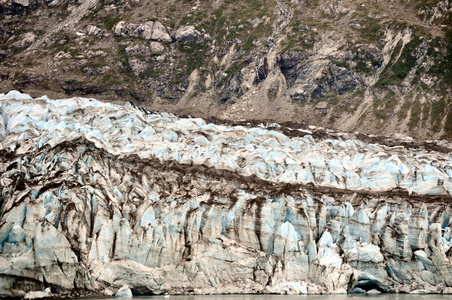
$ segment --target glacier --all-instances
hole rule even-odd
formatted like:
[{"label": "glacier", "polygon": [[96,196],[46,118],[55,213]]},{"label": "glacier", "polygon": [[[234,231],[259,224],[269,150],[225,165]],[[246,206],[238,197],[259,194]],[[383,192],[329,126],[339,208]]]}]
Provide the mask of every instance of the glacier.
[{"label": "glacier", "polygon": [[44,291],[60,296],[113,295],[241,293],[277,293],[294,294],[400,292],[452,293],[451,244],[452,157],[449,151],[436,151],[420,147],[391,146],[363,141],[352,134],[318,137],[306,130],[299,130],[299,135],[287,135],[276,126],[236,126],[209,123],[199,118],[184,118],[168,113],[152,112],[130,103],[121,106],[84,98],[52,100],[47,97],[33,98],[16,90],[0,96],[0,297],[26,297]]}]

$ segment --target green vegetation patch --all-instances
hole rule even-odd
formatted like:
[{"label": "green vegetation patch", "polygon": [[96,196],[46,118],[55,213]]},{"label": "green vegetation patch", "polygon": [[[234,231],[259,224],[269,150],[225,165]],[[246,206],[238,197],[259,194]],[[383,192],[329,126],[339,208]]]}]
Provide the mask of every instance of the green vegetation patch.
[{"label": "green vegetation patch", "polygon": [[159,69],[152,68],[148,68],[148,69],[141,73],[140,72],[139,78],[141,79],[156,78],[164,74],[163,70]]},{"label": "green vegetation patch", "polygon": [[127,45],[119,45],[117,53],[119,57],[119,59],[126,72],[132,72],[131,68],[128,61],[128,56],[125,50],[127,47]]},{"label": "green vegetation patch", "polygon": [[[351,95],[351,98],[349,94],[348,93],[346,97],[343,97],[339,100],[338,98],[338,104],[333,106],[333,112],[337,112],[340,113],[344,112],[351,113],[355,113],[361,104],[363,100],[362,98],[364,94],[364,89],[362,88],[358,88],[354,90],[354,91]],[[332,103],[331,100],[330,103]]]},{"label": "green vegetation patch", "polygon": [[271,8],[276,4],[270,0],[250,0],[244,1],[228,0],[224,1],[225,6],[229,9],[228,13],[228,17],[231,22],[236,24],[247,19],[260,18],[264,16],[270,15]]},{"label": "green vegetation patch", "polygon": [[380,119],[386,120],[391,114],[394,110],[398,103],[395,93],[391,90],[390,89],[382,99],[375,98],[373,104],[373,112],[376,117]]},{"label": "green vegetation patch", "polygon": [[121,85],[122,83],[120,79],[114,74],[105,74],[105,75],[98,77],[96,81],[101,84],[105,85],[106,86],[114,86]]},{"label": "green vegetation patch", "polygon": [[180,20],[179,24],[185,25],[188,24],[199,24],[201,23],[208,18],[208,13],[202,10],[198,10],[198,11],[186,15]]},{"label": "green vegetation patch", "polygon": [[362,21],[362,25],[361,34],[364,40],[367,42],[373,43],[377,41],[383,37],[383,27],[380,23],[380,20],[367,17]]},{"label": "green vegetation patch", "polygon": [[[452,86],[452,21],[450,27],[445,30],[445,39],[443,40],[437,39],[433,41],[429,49],[428,53],[432,56],[434,60],[434,64],[427,72],[427,74],[440,78],[440,82],[438,82],[438,87],[441,92],[444,96],[448,96],[448,91]],[[444,49],[448,52],[437,52],[433,49]]]},{"label": "green vegetation patch", "polygon": [[330,61],[334,64],[340,67],[346,68],[346,69],[350,70],[350,65],[348,63],[340,61],[332,60],[334,61]]},{"label": "green vegetation patch", "polygon": [[398,50],[402,46],[399,44],[394,51],[392,55],[391,60],[374,86],[400,85],[409,73],[413,67],[415,67],[417,59],[416,58],[416,54],[418,46],[422,43],[422,40],[417,36],[405,45],[401,51],[399,58],[396,60]]},{"label": "green vegetation patch", "polygon": [[[255,47],[252,41],[258,40],[271,34],[272,30],[272,21],[266,23],[262,23],[263,17],[267,16],[273,18],[274,3],[270,0],[261,0],[239,1],[225,0],[221,6],[212,12],[208,13],[199,11],[193,14],[188,15],[182,19],[181,24],[188,23],[194,23],[198,29],[204,30],[216,39],[217,45],[222,45],[237,38],[241,40],[244,44],[242,46],[244,50],[248,52]],[[257,18],[262,22],[258,25],[253,27],[250,22]]]},{"label": "green vegetation patch", "polygon": [[409,128],[412,129],[416,127],[419,123],[421,119],[422,107],[421,103],[417,100],[416,100],[412,103],[411,107],[411,111],[410,120],[408,124]]},{"label": "green vegetation patch", "polygon": [[117,16],[108,15],[103,18],[103,24],[106,29],[111,30],[113,30],[112,29],[116,23],[117,23],[121,20],[120,16],[116,15]]},{"label": "green vegetation patch", "polygon": [[441,122],[445,115],[447,106],[444,98],[443,98],[438,101],[434,102],[431,106],[430,119],[430,123],[432,126],[432,130],[437,131],[441,130],[440,129]]},{"label": "green vegetation patch", "polygon": [[368,74],[374,71],[374,68],[379,66],[381,65],[381,61],[379,61],[373,58],[363,57],[359,56],[355,56],[352,60],[357,61],[357,66],[356,64],[355,70],[359,72]]},{"label": "green vegetation patch", "polygon": [[243,67],[242,63],[241,63],[237,61],[233,63],[225,70],[225,72],[227,75],[227,76],[221,79],[216,85],[220,88],[222,87],[228,82],[235,76],[238,76],[239,81],[240,80],[242,79],[242,75],[240,72],[240,71]]},{"label": "green vegetation patch", "polygon": [[338,95],[335,91],[331,91],[333,92],[329,92],[325,97],[324,100],[333,105],[335,105],[339,104],[339,99]]},{"label": "green vegetation patch", "polygon": [[74,47],[75,45],[75,41],[74,43],[75,36],[67,31],[61,30],[53,35],[52,38],[53,41],[49,48],[52,49],[53,53],[57,53],[61,51],[68,52],[70,52],[70,47]]},{"label": "green vegetation patch", "polygon": [[190,75],[194,70],[202,67],[207,64],[208,60],[206,60],[206,53],[209,45],[206,41],[202,43],[187,43],[178,45],[178,51],[185,55],[180,58],[178,68],[180,71],[176,76],[176,83],[180,83],[183,77]]},{"label": "green vegetation patch", "polygon": [[297,51],[295,50],[304,51],[313,48],[315,40],[318,34],[319,33],[313,29],[321,30],[325,30],[330,29],[329,25],[325,22],[318,22],[311,18],[305,19],[298,15],[293,18],[289,24],[288,28],[291,28],[291,31],[288,35],[286,40],[282,44],[283,48],[282,53],[289,51]]},{"label": "green vegetation patch", "polygon": [[445,129],[446,135],[446,137],[451,138],[452,136],[452,111],[449,111],[447,115],[447,116],[444,129]]}]

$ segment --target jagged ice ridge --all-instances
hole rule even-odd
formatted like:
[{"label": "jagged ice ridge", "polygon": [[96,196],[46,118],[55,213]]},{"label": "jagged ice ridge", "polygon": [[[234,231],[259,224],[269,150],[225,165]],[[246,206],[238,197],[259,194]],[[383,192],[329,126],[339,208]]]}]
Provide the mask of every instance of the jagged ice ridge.
[{"label": "jagged ice ridge", "polygon": [[151,112],[129,103],[121,106],[83,98],[51,100],[46,97],[33,99],[28,95],[13,91],[0,96],[0,217],[0,296],[21,296],[50,287],[53,292],[61,295],[99,293],[110,295],[129,289],[135,294],[232,292],[239,293],[336,293],[372,291],[393,292],[427,291],[440,293],[451,292],[452,278],[450,271],[451,245],[450,208],[452,184],[451,154],[366,143],[356,139],[314,138],[308,130],[303,137],[290,137],[262,126],[255,128],[209,124],[198,118],[180,118],[172,114]]}]

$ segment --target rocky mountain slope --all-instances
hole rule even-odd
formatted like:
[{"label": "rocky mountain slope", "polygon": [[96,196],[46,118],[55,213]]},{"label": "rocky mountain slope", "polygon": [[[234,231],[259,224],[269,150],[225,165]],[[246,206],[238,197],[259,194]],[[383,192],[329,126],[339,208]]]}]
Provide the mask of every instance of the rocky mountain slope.
[{"label": "rocky mountain slope", "polygon": [[386,145],[362,141],[371,137],[310,131],[274,125],[270,128],[213,124],[198,118],[179,118],[172,114],[151,112],[128,103],[122,106],[81,98],[54,100],[44,97],[34,99],[18,92],[0,94],[0,269],[0,297],[69,296],[96,294],[113,295],[220,293],[286,293],[290,294],[387,292],[452,293],[452,246],[451,215],[452,169],[451,144],[446,142],[417,144],[408,138],[383,140]]},{"label": "rocky mountain slope", "polygon": [[401,133],[420,138],[452,138],[452,113],[451,109],[452,79],[451,17],[452,3],[448,0],[378,0],[374,1],[348,0],[258,0],[242,1],[220,0],[179,0],[157,1],[131,0],[0,0],[0,75],[2,92],[17,89],[39,96],[88,95],[110,101],[133,101],[149,108],[203,117],[213,116],[222,119],[287,121],[308,125],[317,125],[348,131],[384,134]]}]

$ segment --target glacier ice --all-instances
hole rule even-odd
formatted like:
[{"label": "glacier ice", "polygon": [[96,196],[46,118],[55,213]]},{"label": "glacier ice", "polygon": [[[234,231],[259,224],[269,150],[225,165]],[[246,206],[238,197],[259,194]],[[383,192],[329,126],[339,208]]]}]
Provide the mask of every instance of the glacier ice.
[{"label": "glacier ice", "polygon": [[200,118],[181,118],[168,113],[150,112],[129,103],[120,106],[84,98],[52,100],[47,97],[34,98],[15,91],[0,96],[0,296],[24,297],[50,288],[52,293],[62,295],[85,295],[99,293],[110,295],[181,293],[343,293],[350,291],[408,292],[412,291],[445,292],[452,286],[451,261],[451,224],[452,157],[450,153],[375,144],[337,136],[315,137],[310,130],[291,137],[271,128],[210,124]]}]

